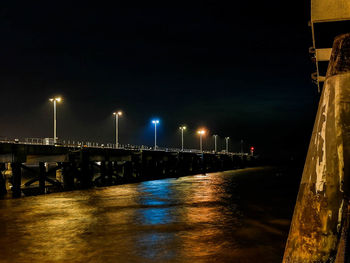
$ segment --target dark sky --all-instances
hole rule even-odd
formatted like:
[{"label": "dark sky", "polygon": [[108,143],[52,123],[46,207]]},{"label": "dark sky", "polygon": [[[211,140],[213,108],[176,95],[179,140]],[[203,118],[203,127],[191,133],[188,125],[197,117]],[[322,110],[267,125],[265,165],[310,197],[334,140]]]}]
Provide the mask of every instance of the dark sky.
[{"label": "dark sky", "polygon": [[[311,83],[310,76],[313,68],[307,51],[311,43],[311,33],[307,24],[309,17],[309,2],[303,0],[289,1],[287,7],[285,1],[230,1],[176,1],[114,1],[113,5],[97,1],[92,4],[74,1],[67,3],[60,1],[12,1],[2,4],[0,11],[0,82],[2,102],[0,106],[0,135],[12,138],[39,137],[52,137],[52,120],[53,110],[48,98],[58,94],[63,96],[64,102],[58,106],[58,138],[63,139],[110,142],[114,140],[114,127],[112,111],[120,109],[126,112],[120,122],[121,143],[153,145],[151,118],[158,117],[161,121],[159,128],[159,146],[178,147],[180,142],[179,124],[187,124],[189,128],[185,138],[188,147],[198,147],[198,139],[194,132],[198,127],[206,126],[211,135],[216,133],[223,137],[231,136],[231,149],[239,152],[239,141],[243,138],[247,146],[254,145],[258,153],[305,157],[318,100],[317,88]],[[205,143],[206,147],[211,147],[213,139],[208,135]]]}]

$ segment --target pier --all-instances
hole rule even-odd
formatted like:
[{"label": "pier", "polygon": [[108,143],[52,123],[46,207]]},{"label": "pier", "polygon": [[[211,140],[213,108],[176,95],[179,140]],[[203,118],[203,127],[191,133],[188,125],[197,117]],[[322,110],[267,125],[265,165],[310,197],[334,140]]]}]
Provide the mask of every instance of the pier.
[{"label": "pier", "polygon": [[31,143],[11,142],[0,142],[0,195],[11,193],[13,197],[19,197],[23,195],[43,194],[53,192],[88,188],[96,186],[106,186],[141,181],[183,176],[187,175],[236,169],[255,165],[257,161],[255,157],[247,154],[223,152],[207,152],[195,150],[182,150],[162,148],[155,149],[144,147],[114,148],[110,146],[87,146],[82,144],[72,145],[47,145]]}]

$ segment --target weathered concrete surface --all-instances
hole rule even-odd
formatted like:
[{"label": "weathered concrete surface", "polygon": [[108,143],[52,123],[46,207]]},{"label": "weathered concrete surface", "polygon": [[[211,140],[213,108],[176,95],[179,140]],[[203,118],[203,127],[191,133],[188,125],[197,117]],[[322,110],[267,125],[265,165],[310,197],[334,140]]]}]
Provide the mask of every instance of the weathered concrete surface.
[{"label": "weathered concrete surface", "polygon": [[334,42],[333,51],[314,126],[295,209],[283,261],[287,263],[335,262],[338,253],[338,262],[347,262],[339,259],[344,253],[340,245],[340,236],[343,231],[343,227],[347,225],[347,214],[349,195],[350,176],[349,171],[350,153],[350,60],[348,55],[350,48],[350,34],[339,36]]},{"label": "weathered concrete surface", "polygon": [[336,21],[350,19],[350,1],[346,0],[311,0],[311,21],[313,22]]}]

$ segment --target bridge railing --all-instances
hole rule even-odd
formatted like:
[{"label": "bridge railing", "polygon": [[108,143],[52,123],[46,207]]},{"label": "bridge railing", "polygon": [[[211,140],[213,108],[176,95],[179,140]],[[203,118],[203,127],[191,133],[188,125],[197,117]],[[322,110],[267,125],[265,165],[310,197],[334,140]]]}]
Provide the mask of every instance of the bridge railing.
[{"label": "bridge railing", "polygon": [[[65,147],[76,148],[96,148],[117,149],[116,144],[110,143],[103,143],[86,141],[74,140],[58,140],[55,145],[52,138],[32,138],[16,139],[12,139],[5,137],[0,137],[0,143],[11,143],[33,145],[53,145]],[[201,151],[197,149],[182,149],[170,147],[161,147],[157,146],[156,148],[144,145],[120,144],[119,145],[118,149],[133,150],[144,150],[168,152],[178,152],[199,153],[197,154],[204,153],[215,153],[214,151]],[[248,153],[237,153],[221,151],[222,152],[216,152],[220,154],[248,155]]]}]

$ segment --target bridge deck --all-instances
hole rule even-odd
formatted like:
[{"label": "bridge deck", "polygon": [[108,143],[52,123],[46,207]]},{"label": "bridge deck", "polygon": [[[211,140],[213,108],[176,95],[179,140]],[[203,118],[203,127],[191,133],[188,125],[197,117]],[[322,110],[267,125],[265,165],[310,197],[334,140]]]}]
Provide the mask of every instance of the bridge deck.
[{"label": "bridge deck", "polygon": [[253,165],[257,162],[254,157],[246,154],[203,152],[189,150],[183,151],[172,149],[159,149],[155,150],[138,148],[134,149],[117,149],[110,147],[86,147],[16,143],[7,143],[0,143],[0,195],[9,191],[7,179],[9,179],[13,196],[20,196],[30,188],[38,187],[37,193],[47,193],[48,189],[63,190],[70,190],[78,188],[87,188],[92,186],[111,185],[122,183],[171,177],[177,177],[186,175],[235,169]]}]

